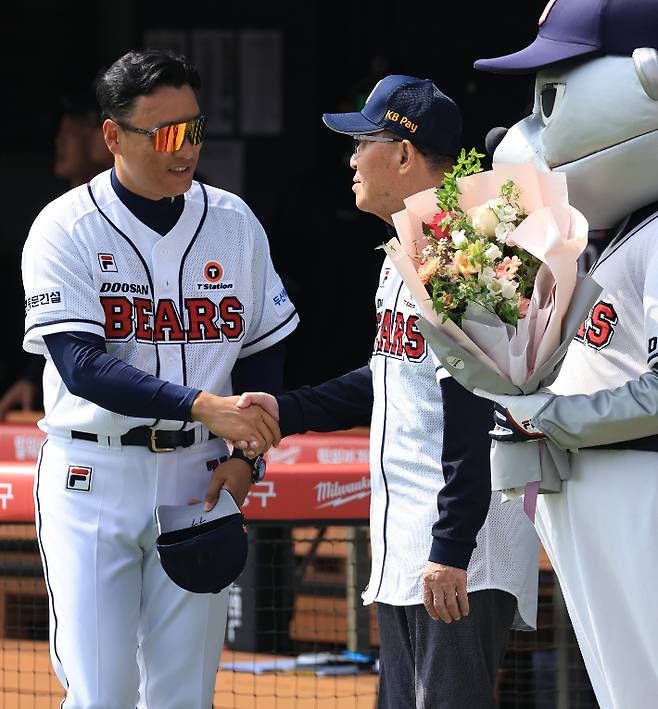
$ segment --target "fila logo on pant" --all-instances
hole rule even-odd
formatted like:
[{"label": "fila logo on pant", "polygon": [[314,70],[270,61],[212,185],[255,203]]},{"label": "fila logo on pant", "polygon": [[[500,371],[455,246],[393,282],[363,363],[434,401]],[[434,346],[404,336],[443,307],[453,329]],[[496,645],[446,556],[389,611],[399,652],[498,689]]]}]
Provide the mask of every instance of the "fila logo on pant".
[{"label": "fila logo on pant", "polygon": [[68,469],[66,488],[71,490],[84,491],[90,491],[92,478],[93,469],[90,467],[70,465]]}]

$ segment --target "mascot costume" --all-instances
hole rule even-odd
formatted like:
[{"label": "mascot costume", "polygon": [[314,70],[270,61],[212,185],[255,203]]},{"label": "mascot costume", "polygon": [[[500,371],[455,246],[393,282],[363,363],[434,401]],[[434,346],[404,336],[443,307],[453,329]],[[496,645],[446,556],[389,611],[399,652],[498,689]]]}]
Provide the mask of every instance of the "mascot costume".
[{"label": "mascot costume", "polygon": [[[536,73],[534,112],[506,132],[493,155],[494,163],[532,162],[541,169],[566,173],[570,202],[588,218],[591,230],[608,230],[608,244],[590,273],[604,290],[570,346],[559,375],[549,394],[535,394],[523,397],[494,397],[520,445],[537,445],[535,437],[543,435],[570,453],[570,475],[560,494],[542,495],[538,501],[536,526],[558,576],[595,693],[602,709],[645,709],[658,706],[658,604],[653,597],[658,585],[658,56],[658,0],[550,0],[540,19],[538,36],[532,44],[513,55],[476,61],[477,70],[511,74]],[[533,439],[524,440],[515,423],[529,421]]]}]

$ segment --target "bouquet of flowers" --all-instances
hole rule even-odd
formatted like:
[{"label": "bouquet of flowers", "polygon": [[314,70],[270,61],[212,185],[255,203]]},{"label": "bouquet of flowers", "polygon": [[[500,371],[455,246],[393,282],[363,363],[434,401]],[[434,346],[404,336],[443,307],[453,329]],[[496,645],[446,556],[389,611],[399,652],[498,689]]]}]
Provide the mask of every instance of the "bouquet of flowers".
[{"label": "bouquet of flowers", "polygon": [[518,245],[510,235],[529,215],[519,203],[520,190],[511,179],[500,186],[500,194],[481,205],[472,207],[465,213],[461,210],[458,200],[458,187],[454,176],[456,171],[471,174],[480,167],[479,154],[472,150],[468,156],[462,155],[455,170],[446,177],[443,187],[436,190],[438,211],[422,228],[427,243],[417,257],[419,263],[418,274],[422,283],[426,286],[436,312],[460,325],[465,316],[469,319],[468,309],[476,305],[496,315],[502,322],[515,326],[527,315],[534,284],[541,262],[538,258]]},{"label": "bouquet of flowers", "polygon": [[[567,347],[601,290],[591,278],[577,279],[577,258],[586,246],[588,226],[584,216],[568,204],[565,176],[559,173],[539,173],[531,164],[499,165],[483,173],[477,151],[462,151],[452,172],[446,174],[442,188],[423,191],[405,200],[405,210],[392,215],[398,236],[383,247],[414,297],[420,317],[418,324],[434,355],[454,378],[471,390],[479,389],[499,394],[528,394],[553,382]],[[522,489],[532,482],[540,492],[558,492],[568,469],[566,454],[549,442],[536,446],[516,446],[513,459],[509,457],[511,443],[495,443],[492,458],[492,487],[499,490]]]}]

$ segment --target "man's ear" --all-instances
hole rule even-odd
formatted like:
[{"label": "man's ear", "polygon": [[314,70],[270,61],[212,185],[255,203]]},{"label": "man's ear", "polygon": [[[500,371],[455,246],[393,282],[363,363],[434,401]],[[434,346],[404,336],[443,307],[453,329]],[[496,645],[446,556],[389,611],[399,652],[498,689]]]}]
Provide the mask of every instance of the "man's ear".
[{"label": "man's ear", "polygon": [[103,136],[108,149],[113,155],[121,155],[121,150],[119,142],[119,125],[113,120],[108,118],[104,122],[102,127],[103,131]]},{"label": "man's ear", "polygon": [[417,151],[411,142],[406,139],[400,142],[399,160],[400,162],[400,172],[405,173],[409,171],[417,157]]}]

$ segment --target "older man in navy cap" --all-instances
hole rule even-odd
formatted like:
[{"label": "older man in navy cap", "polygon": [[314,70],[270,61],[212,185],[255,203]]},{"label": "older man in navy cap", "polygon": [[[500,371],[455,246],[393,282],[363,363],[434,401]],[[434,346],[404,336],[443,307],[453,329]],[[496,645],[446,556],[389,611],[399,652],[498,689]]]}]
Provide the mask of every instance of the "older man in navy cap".
[{"label": "older man in navy cap", "polygon": [[569,349],[560,374],[552,388],[554,396],[496,397],[511,425],[523,408],[533,427],[571,454],[571,473],[560,494],[542,497],[537,508],[537,527],[561,583],[580,646],[601,709],[643,709],[658,706],[658,608],[651,596],[658,585],[658,412],[658,108],[658,4],[655,0],[551,0],[542,14],[537,40],[514,55],[476,61],[476,68],[499,73],[537,72],[533,114],[513,126],[495,151],[494,162],[533,162],[543,169],[565,172],[571,200],[587,217],[591,228],[608,230],[610,242],[591,272],[604,289]]},{"label": "older man in navy cap", "polygon": [[[379,709],[494,709],[494,684],[511,627],[532,629],[536,617],[538,539],[519,502],[502,503],[500,493],[491,494],[489,479],[489,441],[487,433],[492,412],[491,404],[470,394],[440,368],[438,374],[417,325],[416,303],[388,259],[384,261],[375,300],[378,329],[369,366],[314,387],[305,387],[276,398],[261,394],[245,395],[243,403],[257,402],[279,417],[283,435],[310,430],[329,431],[370,423],[371,519],[372,564],[370,581],[362,596],[366,604],[376,602],[380,634]],[[358,208],[382,219],[392,231],[392,214],[404,208],[404,198],[441,184],[460,148],[462,119],[458,107],[429,80],[393,74],[377,83],[361,112],[323,115],[326,126],[353,139],[353,190]]]}]

